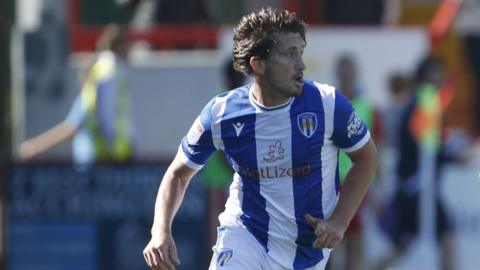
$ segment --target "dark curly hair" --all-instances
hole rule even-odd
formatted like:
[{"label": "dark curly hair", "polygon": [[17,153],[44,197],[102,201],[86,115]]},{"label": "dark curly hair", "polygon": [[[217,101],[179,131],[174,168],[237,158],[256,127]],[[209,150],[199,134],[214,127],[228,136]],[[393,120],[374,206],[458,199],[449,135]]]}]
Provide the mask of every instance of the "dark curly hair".
[{"label": "dark curly hair", "polygon": [[280,33],[299,33],[305,42],[306,23],[298,18],[294,13],[284,10],[280,10],[269,7],[264,7],[259,10],[243,16],[237,25],[234,30],[233,63],[235,69],[247,75],[253,74],[249,62],[251,57],[255,56],[261,58],[267,57],[271,49],[277,42],[275,34]]}]

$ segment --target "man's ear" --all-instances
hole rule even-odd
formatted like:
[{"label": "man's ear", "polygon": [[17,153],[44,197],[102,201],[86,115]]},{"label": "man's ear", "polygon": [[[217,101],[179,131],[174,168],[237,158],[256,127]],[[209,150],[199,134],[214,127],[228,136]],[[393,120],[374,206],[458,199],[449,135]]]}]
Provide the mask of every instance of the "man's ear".
[{"label": "man's ear", "polygon": [[254,74],[263,74],[265,71],[265,61],[262,59],[258,57],[251,57],[250,60],[250,65],[252,69]]}]

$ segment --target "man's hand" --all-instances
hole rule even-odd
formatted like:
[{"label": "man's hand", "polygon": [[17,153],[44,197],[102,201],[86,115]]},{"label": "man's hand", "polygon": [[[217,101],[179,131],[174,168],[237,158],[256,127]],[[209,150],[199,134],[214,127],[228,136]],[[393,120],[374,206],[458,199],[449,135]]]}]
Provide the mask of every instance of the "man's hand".
[{"label": "man's hand", "polygon": [[316,237],[314,241],[312,246],[315,248],[334,248],[343,238],[347,227],[343,225],[330,220],[324,220],[314,217],[309,214],[305,216],[306,221],[313,227]]},{"label": "man's hand", "polygon": [[180,265],[175,244],[171,234],[167,233],[162,233],[157,235],[153,235],[150,241],[145,248],[143,252],[144,258],[147,264],[154,270],[175,270],[176,266]]}]

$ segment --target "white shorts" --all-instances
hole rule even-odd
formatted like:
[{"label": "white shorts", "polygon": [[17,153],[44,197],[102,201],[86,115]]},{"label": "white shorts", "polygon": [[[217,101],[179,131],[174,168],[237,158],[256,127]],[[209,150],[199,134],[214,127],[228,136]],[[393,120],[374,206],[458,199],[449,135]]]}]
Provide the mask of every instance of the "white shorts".
[{"label": "white shorts", "polygon": [[[213,248],[213,254],[209,268],[209,270],[292,270],[292,268],[286,268],[275,261],[268,255],[264,248],[247,229],[239,227],[218,227],[217,230],[218,235],[216,244]],[[324,270],[328,260],[328,255],[316,265],[304,270]]]}]

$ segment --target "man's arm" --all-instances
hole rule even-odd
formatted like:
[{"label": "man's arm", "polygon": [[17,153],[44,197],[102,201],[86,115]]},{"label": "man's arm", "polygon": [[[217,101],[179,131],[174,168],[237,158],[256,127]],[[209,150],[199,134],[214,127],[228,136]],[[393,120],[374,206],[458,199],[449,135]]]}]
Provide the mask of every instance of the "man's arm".
[{"label": "man's arm", "polygon": [[370,183],[375,173],[377,166],[377,153],[375,145],[371,139],[365,146],[358,150],[347,154],[352,161],[353,164],[346,177],[340,195],[338,204],[329,219],[344,226],[346,230],[368,189]]},{"label": "man's arm", "polygon": [[313,246],[319,248],[332,248],[338,244],[343,238],[345,232],[349,224],[367,191],[370,183],[375,173],[377,165],[377,151],[374,143],[371,138],[368,143],[358,150],[347,154],[352,161],[352,166],[347,174],[340,194],[338,203],[332,215],[326,220],[317,219],[309,215],[306,216],[307,221],[314,227],[316,236]]},{"label": "man's arm", "polygon": [[41,153],[48,150],[54,146],[63,142],[72,137],[75,133],[78,128],[66,121],[63,121],[52,128],[37,136],[31,139],[24,142],[20,145],[18,154],[20,159],[24,160],[28,160]]},{"label": "man's arm", "polygon": [[18,154],[20,159],[24,160],[28,160],[41,153],[69,139],[77,132],[85,118],[86,112],[85,104],[82,100],[80,93],[75,99],[68,115],[65,120],[53,127],[37,136],[22,143],[19,148]]},{"label": "man's arm", "polygon": [[174,217],[180,206],[189,183],[196,171],[185,165],[181,159],[179,152],[170,165],[166,172],[160,185],[156,199],[153,225],[151,231],[152,236],[150,241],[145,248],[143,252],[147,264],[153,269],[175,269],[175,265],[179,264],[177,253],[171,230],[172,222]]}]

